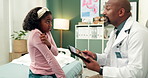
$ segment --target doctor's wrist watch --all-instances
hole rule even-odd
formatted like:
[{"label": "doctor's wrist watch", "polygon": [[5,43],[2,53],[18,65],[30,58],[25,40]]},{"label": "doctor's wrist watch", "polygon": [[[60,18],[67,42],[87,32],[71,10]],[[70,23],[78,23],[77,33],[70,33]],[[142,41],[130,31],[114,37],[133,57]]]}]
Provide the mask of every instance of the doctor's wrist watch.
[{"label": "doctor's wrist watch", "polygon": [[99,74],[102,75],[103,75],[103,67],[100,67]]}]

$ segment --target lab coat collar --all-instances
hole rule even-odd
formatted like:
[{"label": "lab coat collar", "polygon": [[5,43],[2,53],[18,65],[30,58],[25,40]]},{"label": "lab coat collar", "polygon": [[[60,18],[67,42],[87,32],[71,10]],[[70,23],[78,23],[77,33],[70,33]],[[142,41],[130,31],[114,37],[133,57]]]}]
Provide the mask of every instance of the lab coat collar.
[{"label": "lab coat collar", "polygon": [[131,17],[129,17],[126,22],[119,34],[112,47],[116,46],[116,45],[122,41],[128,36],[128,32],[126,31],[131,31],[128,29],[130,29],[134,21],[133,21]]}]

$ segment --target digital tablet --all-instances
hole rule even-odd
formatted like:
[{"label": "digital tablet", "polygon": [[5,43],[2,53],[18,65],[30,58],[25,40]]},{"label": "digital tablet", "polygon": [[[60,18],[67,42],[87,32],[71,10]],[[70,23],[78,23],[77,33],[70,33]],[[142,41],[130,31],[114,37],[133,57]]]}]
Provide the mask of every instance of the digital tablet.
[{"label": "digital tablet", "polygon": [[72,54],[73,54],[85,61],[89,63],[90,63],[90,61],[86,59],[83,55],[83,54],[80,50],[75,48],[75,47],[69,45],[68,48]]}]

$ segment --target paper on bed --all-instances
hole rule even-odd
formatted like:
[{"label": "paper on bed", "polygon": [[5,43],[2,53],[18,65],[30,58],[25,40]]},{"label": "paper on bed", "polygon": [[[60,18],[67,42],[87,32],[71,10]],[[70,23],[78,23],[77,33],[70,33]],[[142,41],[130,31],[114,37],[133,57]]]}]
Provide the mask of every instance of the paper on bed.
[{"label": "paper on bed", "polygon": [[[75,61],[75,59],[69,56],[65,55],[61,53],[59,53],[57,57],[56,55],[55,57],[60,65],[62,67],[63,67],[67,64],[71,63],[71,62]],[[30,58],[29,54],[27,54],[17,59],[15,59],[10,63],[22,64],[23,65],[30,66],[31,61]]]}]

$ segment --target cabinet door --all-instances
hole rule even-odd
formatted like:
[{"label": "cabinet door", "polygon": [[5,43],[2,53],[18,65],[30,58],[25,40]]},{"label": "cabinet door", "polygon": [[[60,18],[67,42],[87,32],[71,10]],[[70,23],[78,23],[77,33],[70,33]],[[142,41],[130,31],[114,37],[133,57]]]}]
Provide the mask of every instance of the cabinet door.
[{"label": "cabinet door", "polygon": [[[104,42],[102,43],[102,40],[100,39],[93,39],[95,40],[91,39],[93,40],[89,40],[89,50],[95,53],[102,53],[102,51],[104,51],[105,48],[106,46],[106,44],[108,40],[104,40]],[[102,45],[103,43],[105,44],[103,45]],[[103,47],[101,46],[105,46]],[[102,50],[102,49],[103,49],[103,50]]]},{"label": "cabinet door", "polygon": [[95,40],[89,40],[89,50],[95,53],[102,53],[102,40],[97,39]]},{"label": "cabinet door", "polygon": [[76,42],[76,46],[75,47],[81,50],[88,50],[88,39],[77,39]]}]

